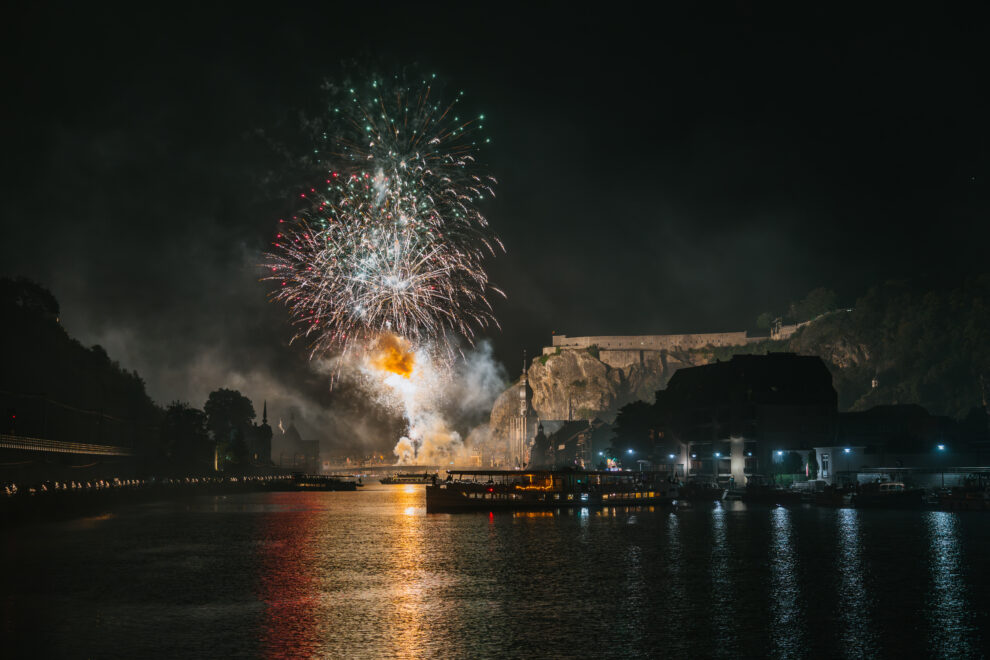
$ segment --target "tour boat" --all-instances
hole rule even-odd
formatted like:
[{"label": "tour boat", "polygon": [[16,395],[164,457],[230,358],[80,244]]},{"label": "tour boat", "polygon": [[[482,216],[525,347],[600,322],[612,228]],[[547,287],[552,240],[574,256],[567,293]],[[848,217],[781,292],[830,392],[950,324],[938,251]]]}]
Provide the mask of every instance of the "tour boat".
[{"label": "tour boat", "polygon": [[592,471],[566,469],[521,471],[513,470],[450,470],[446,480],[426,487],[426,512],[486,511],[523,509],[552,509],[568,507],[606,507],[668,504],[677,498],[677,485],[668,472]]}]

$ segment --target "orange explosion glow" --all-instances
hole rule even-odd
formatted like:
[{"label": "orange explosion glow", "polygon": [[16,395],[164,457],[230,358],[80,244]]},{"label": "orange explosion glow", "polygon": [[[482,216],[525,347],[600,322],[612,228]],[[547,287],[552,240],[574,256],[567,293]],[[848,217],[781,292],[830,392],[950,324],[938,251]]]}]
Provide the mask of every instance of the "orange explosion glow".
[{"label": "orange explosion glow", "polygon": [[405,378],[410,378],[414,367],[415,357],[410,342],[398,336],[390,334],[383,334],[376,342],[371,353],[371,362],[376,369],[399,375]]}]

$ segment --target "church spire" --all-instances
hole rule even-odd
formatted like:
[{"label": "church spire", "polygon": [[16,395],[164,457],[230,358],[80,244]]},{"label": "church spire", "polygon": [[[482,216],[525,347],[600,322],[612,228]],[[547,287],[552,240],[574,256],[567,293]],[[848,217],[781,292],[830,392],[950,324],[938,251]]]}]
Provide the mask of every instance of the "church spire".
[{"label": "church spire", "polygon": [[263,406],[263,418],[262,422],[264,426],[267,424],[267,402],[265,399]]}]

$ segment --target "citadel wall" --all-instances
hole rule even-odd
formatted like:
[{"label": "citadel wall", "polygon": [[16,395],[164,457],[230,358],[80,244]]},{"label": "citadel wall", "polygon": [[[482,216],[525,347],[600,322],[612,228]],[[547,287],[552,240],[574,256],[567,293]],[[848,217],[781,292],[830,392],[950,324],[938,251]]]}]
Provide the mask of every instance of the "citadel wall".
[{"label": "citadel wall", "polygon": [[552,346],[542,348],[544,355],[552,354],[558,350],[579,350],[597,346],[600,360],[614,368],[622,368],[658,357],[662,351],[698,349],[710,347],[742,346],[771,339],[778,340],[788,339],[805,323],[779,326],[770,336],[749,336],[747,332],[700,333],[665,335],[611,336],[597,336],[569,337],[565,335],[553,335]]}]

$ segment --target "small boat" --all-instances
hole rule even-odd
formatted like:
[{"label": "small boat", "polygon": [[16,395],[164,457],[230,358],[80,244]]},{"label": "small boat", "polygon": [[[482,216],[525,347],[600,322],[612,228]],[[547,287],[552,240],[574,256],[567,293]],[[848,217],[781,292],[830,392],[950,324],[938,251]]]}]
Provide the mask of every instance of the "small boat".
[{"label": "small boat", "polygon": [[925,490],[918,488],[908,488],[903,482],[884,482],[875,484],[864,484],[857,492],[852,495],[851,502],[855,507],[920,508],[924,503]]},{"label": "small boat", "polygon": [[434,483],[438,477],[437,473],[432,474],[424,472],[423,474],[395,473],[386,477],[379,478],[380,484],[419,484]]},{"label": "small boat", "polygon": [[948,489],[938,494],[937,503],[942,509],[955,510],[971,510],[990,511],[990,486],[985,475],[981,475],[967,479],[963,485]]},{"label": "small boat", "polygon": [[692,501],[717,501],[725,499],[728,490],[714,482],[707,482],[689,481],[680,490],[678,497],[679,500]]},{"label": "small boat", "polygon": [[315,475],[293,474],[292,479],[273,481],[271,486],[272,490],[291,491],[308,491],[312,490],[331,491],[356,491],[358,485],[354,480],[330,475]]}]

